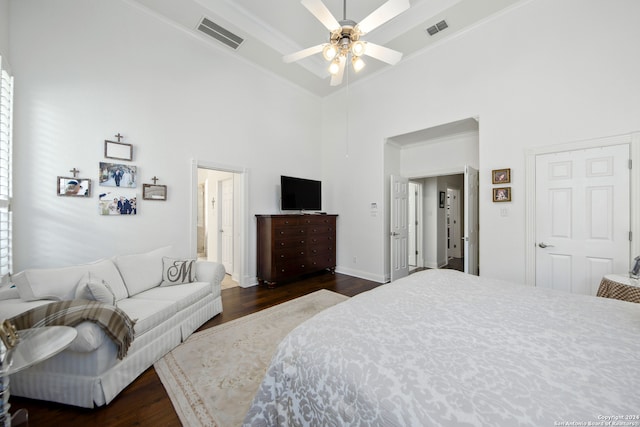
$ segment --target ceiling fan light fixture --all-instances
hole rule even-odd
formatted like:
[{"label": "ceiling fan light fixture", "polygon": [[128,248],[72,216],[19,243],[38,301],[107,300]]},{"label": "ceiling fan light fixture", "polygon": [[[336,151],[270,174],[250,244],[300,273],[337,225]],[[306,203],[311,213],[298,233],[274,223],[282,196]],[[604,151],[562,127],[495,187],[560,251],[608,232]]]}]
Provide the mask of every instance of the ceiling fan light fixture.
[{"label": "ceiling fan light fixture", "polygon": [[365,52],[365,48],[366,46],[364,42],[360,41],[355,41],[354,43],[353,41],[351,48],[351,52],[353,56],[358,57],[364,54]]},{"label": "ceiling fan light fixture", "polygon": [[340,64],[338,58],[337,58],[333,61],[332,61],[328,69],[328,70],[331,75],[335,75],[339,72],[340,68]]},{"label": "ceiling fan light fixture", "polygon": [[355,72],[359,72],[360,71],[364,68],[366,64],[362,58],[358,56],[354,56],[352,59],[352,66]]},{"label": "ceiling fan light fixture", "polygon": [[331,61],[337,56],[338,52],[337,48],[332,44],[327,44],[323,49],[322,53],[324,58],[328,61]]}]

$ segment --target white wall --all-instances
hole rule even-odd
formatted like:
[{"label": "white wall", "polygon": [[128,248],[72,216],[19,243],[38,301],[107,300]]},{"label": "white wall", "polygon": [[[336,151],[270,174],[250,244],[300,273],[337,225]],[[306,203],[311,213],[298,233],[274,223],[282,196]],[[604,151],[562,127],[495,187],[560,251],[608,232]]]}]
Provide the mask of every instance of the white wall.
[{"label": "white wall", "polygon": [[0,55],[3,59],[3,61],[8,61],[10,53],[9,50],[9,0],[0,0]]},{"label": "white wall", "polygon": [[[364,208],[372,201],[388,200],[385,193],[385,139],[391,137],[470,117],[479,117],[480,227],[480,269],[481,275],[525,282],[525,151],[529,148],[640,130],[640,104],[636,101],[640,88],[640,57],[638,53],[640,2],[633,0],[606,2],[595,0],[533,0],[455,38],[434,47],[420,55],[405,59],[392,69],[350,86],[348,103],[343,92],[325,99],[323,113],[324,174],[340,186],[333,201],[340,215],[338,265],[345,265],[355,256],[364,261],[359,267],[382,280],[387,262],[383,248],[388,237],[387,219],[368,217]],[[499,207],[491,201],[491,169],[511,167],[513,195],[508,217],[500,217]],[[345,111],[337,105],[349,107],[349,137],[347,145],[344,120]],[[604,22],[615,22],[615,29],[596,31]],[[356,155],[344,156],[346,146]],[[361,240],[355,239],[356,235],[367,236]]]},{"label": "white wall", "polygon": [[419,143],[406,146],[401,149],[401,175],[408,177],[437,176],[463,172],[466,165],[479,168],[479,136],[477,132],[468,132],[437,139],[427,143]]},{"label": "white wall", "polygon": [[[309,93],[239,59],[228,48],[214,46],[165,23],[127,1],[75,0],[16,0],[10,7],[12,64],[16,79],[14,246],[14,266],[16,271],[29,267],[62,266],[119,254],[140,252],[171,243],[179,254],[196,253],[189,245],[192,223],[192,159],[247,171],[249,193],[247,251],[245,278],[255,277],[255,213],[278,213],[276,194],[280,174],[321,176],[320,101]],[[155,174],[168,188],[167,203],[140,201],[137,217],[105,217],[97,215],[98,163],[103,160],[103,141],[120,132],[134,147],[133,165],[138,166],[139,183],[148,183]],[[80,177],[93,179],[93,196],[87,200],[56,197],[56,176],[68,176],[73,167],[80,169]]]}]

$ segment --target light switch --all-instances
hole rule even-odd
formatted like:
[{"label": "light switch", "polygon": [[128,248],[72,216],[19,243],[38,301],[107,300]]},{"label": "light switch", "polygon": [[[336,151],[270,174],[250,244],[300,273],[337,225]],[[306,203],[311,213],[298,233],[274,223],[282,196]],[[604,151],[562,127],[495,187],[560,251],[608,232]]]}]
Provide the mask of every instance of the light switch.
[{"label": "light switch", "polygon": [[504,207],[500,209],[500,215],[503,217],[507,217],[508,215],[508,208]]}]

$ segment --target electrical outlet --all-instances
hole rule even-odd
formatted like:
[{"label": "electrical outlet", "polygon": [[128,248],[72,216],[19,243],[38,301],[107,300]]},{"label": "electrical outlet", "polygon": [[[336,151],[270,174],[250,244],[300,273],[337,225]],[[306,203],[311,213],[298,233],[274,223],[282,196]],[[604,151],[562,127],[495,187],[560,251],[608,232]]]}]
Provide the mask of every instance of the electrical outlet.
[{"label": "electrical outlet", "polygon": [[356,264],[357,264],[357,257],[354,256],[353,259],[353,263]]}]

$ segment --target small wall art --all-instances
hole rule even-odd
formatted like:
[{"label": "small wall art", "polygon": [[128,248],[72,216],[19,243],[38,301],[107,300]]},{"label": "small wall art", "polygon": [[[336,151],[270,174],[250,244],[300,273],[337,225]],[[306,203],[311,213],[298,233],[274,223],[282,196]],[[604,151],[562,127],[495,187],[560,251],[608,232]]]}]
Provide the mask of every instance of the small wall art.
[{"label": "small wall art", "polygon": [[167,185],[147,184],[143,184],[143,200],[150,200],[167,201]]},{"label": "small wall art", "polygon": [[506,168],[508,169],[504,169],[492,170],[492,184],[499,184],[510,183],[511,181],[510,172],[510,168]]},{"label": "small wall art", "polygon": [[104,151],[104,156],[105,158],[131,161],[133,157],[133,148],[132,144],[125,143],[105,140]]},{"label": "small wall art", "polygon": [[511,187],[500,187],[498,188],[494,188],[493,191],[493,202],[507,202],[511,201]]},{"label": "small wall art", "polygon": [[137,195],[126,195],[118,193],[107,192],[99,194],[99,214],[107,216],[128,215],[137,215],[138,211],[137,202]]},{"label": "small wall art", "polygon": [[58,196],[73,197],[91,197],[91,180],[87,179],[71,177],[65,177],[57,176],[57,192]]},{"label": "small wall art", "polygon": [[99,183],[101,186],[105,186],[127,188],[136,188],[137,170],[136,166],[123,164],[100,162],[99,167]]}]

